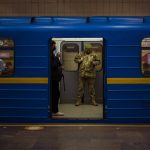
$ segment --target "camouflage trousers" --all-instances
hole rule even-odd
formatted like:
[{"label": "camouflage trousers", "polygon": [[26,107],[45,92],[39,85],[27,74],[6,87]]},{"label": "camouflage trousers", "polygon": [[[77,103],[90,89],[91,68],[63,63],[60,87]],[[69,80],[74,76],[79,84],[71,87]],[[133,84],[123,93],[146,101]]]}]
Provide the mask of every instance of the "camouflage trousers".
[{"label": "camouflage trousers", "polygon": [[83,94],[84,96],[84,91],[85,83],[89,84],[88,85],[88,92],[90,96],[91,100],[93,104],[97,105],[96,101],[95,100],[95,80],[97,79],[93,78],[87,78],[79,77],[79,82],[78,95],[76,103],[76,105],[80,105],[82,100]]}]

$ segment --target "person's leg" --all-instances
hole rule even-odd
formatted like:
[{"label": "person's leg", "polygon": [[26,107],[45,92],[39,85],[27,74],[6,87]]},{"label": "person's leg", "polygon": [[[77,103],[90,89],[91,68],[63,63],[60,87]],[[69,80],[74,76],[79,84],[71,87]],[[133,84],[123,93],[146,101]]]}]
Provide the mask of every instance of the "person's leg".
[{"label": "person's leg", "polygon": [[57,113],[58,111],[58,103],[60,95],[59,86],[59,82],[55,81],[52,81],[52,91],[51,95],[52,93],[52,98],[51,102],[52,106],[52,113]]},{"label": "person's leg", "polygon": [[52,115],[55,116],[64,116],[64,113],[60,112],[59,111],[58,105],[60,96],[59,82],[57,81],[53,81],[52,88]]},{"label": "person's leg", "polygon": [[87,79],[88,85],[88,91],[93,105],[96,106],[98,105],[96,101],[95,92],[95,78],[89,78]]},{"label": "person's leg", "polygon": [[84,89],[85,79],[81,77],[79,77],[79,84],[78,91],[77,102],[76,100],[75,106],[79,106],[81,104],[83,95],[84,93]]}]

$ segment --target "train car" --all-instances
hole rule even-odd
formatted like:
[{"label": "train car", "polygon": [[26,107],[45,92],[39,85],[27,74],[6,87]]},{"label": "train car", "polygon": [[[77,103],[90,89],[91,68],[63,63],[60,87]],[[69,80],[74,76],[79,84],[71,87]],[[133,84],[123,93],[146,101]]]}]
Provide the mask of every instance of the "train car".
[{"label": "train car", "polygon": [[[66,123],[150,123],[150,16],[142,17],[114,17],[97,16],[95,17],[1,17],[0,20],[0,122],[33,122]],[[83,51],[87,43],[91,43],[93,52],[100,58],[100,65],[95,69],[97,70],[95,87],[96,93],[96,99],[99,104],[98,106],[91,106],[86,86],[85,94],[81,106],[74,106],[74,102],[76,98],[78,90],[78,66],[74,62],[74,57],[79,53]],[[65,77],[65,82],[61,81],[60,88],[61,93],[59,105],[60,109],[66,114],[62,117],[53,117],[51,110],[52,95],[51,90],[51,74],[50,43],[52,40],[56,42],[57,52],[61,54],[61,61],[64,66],[63,72]]]}]

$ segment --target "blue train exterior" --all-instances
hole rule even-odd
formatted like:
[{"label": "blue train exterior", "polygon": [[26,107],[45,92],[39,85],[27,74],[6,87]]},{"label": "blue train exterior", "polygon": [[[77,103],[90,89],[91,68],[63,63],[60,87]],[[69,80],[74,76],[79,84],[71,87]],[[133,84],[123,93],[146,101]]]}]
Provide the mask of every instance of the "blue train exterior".
[{"label": "blue train exterior", "polygon": [[[3,122],[48,122],[52,123],[61,122],[73,122],[106,123],[119,123],[123,122],[136,123],[150,123],[150,77],[143,75],[141,71],[141,43],[144,38],[150,37],[150,17],[88,17],[90,18],[82,17],[11,17],[6,18],[2,17],[0,19],[0,38],[9,38],[13,40],[15,44],[14,48],[15,52],[15,71],[12,77],[0,77],[0,121]],[[104,55],[103,59],[104,79],[104,120],[53,120],[49,118],[48,108],[50,96],[50,60],[49,41],[53,38],[104,38]]]}]

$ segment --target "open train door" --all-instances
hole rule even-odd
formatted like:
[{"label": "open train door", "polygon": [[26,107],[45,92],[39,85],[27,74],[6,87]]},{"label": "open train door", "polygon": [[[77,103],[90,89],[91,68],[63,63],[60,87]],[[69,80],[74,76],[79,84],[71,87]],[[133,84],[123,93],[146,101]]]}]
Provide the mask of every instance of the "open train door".
[{"label": "open train door", "polygon": [[[59,53],[61,54],[60,60],[62,64],[63,67],[64,81],[62,80],[60,84],[60,91],[61,95],[60,96],[59,107],[59,111],[63,112],[65,116],[52,116],[52,118],[56,118],[77,119],[97,119],[95,120],[103,119],[103,89],[103,65],[102,67],[103,61],[103,38],[53,38],[52,40],[56,42],[56,48],[57,46],[56,55]],[[92,45],[92,54],[97,56],[100,61],[100,64],[95,67],[96,73],[95,91],[96,93],[96,101],[98,104],[98,106],[95,106],[91,105],[91,102],[90,97],[88,93],[88,86],[89,85],[85,84],[84,93],[82,100],[82,103],[79,107],[75,106],[75,102],[77,98],[79,86],[79,68],[78,64],[74,61],[75,57],[79,54],[84,53],[86,43]]]}]

